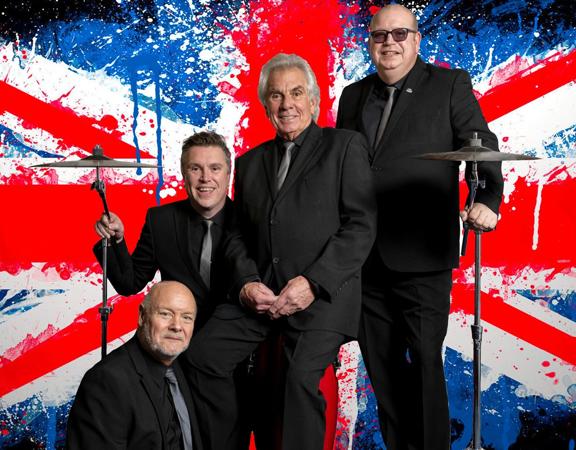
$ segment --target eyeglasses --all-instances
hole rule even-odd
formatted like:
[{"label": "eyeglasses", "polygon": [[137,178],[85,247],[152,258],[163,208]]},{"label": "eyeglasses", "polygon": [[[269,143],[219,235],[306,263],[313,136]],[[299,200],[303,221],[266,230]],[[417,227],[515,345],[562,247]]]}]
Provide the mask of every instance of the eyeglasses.
[{"label": "eyeglasses", "polygon": [[390,31],[386,30],[377,30],[370,32],[370,36],[375,43],[385,43],[389,34],[391,34],[394,41],[397,42],[401,42],[406,40],[409,33],[417,33],[417,31],[406,28],[398,28]]}]

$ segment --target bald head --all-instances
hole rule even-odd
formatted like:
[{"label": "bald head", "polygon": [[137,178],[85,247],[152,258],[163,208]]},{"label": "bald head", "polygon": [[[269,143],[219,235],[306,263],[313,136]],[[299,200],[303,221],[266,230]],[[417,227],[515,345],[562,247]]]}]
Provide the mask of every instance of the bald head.
[{"label": "bald head", "polygon": [[193,331],[197,308],[193,293],[183,284],[176,281],[163,281],[153,286],[140,306],[137,335],[144,349],[160,362],[166,365],[170,365],[178,355],[188,347]]},{"label": "bald head", "polygon": [[411,29],[418,30],[418,23],[416,18],[412,11],[402,5],[396,4],[388,4],[381,8],[372,18],[370,24],[370,30],[375,30],[374,26],[382,15],[394,15],[398,17],[403,17],[407,19],[407,23],[409,23]]},{"label": "bald head", "polygon": [[[415,65],[418,55],[421,39],[416,18],[410,10],[401,5],[394,4],[385,6],[374,15],[370,24],[369,52],[381,79],[388,84],[394,84],[405,76]],[[394,30],[402,31],[394,34],[389,33]]]}]

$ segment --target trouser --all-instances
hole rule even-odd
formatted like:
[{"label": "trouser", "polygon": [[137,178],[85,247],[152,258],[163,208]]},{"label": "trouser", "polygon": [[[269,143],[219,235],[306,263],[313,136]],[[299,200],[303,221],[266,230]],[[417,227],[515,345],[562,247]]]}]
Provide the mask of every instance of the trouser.
[{"label": "trouser", "polygon": [[[233,375],[236,366],[242,361],[276,328],[284,337],[284,356],[286,360],[286,367],[282,421],[282,450],[319,450],[323,448],[325,428],[325,401],[319,390],[319,383],[326,369],[336,358],[340,345],[345,342],[345,337],[339,333],[321,330],[300,331],[290,328],[284,320],[272,321],[264,317],[246,313],[232,318],[216,313],[194,338],[184,357],[190,367],[187,374],[194,398],[197,415],[203,434],[202,438],[206,448],[216,450],[235,450],[241,447],[238,401]],[[233,308],[233,305],[222,305],[222,308]]]},{"label": "trouser", "polygon": [[374,251],[363,271],[363,306],[359,338],[359,343],[369,376],[377,399],[380,427],[388,450],[448,450],[450,446],[450,428],[448,404],[442,356],[443,343],[447,330],[452,280],[452,270],[422,273],[403,273],[391,271],[384,266],[378,254]]}]

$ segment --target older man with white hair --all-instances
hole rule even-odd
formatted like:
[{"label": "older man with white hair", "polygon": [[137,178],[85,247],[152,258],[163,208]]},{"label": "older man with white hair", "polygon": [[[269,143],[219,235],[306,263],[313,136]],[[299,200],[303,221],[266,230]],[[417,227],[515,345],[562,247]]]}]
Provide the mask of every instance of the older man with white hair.
[{"label": "older man with white hair", "polygon": [[273,331],[283,334],[286,365],[283,416],[282,446],[284,450],[322,449],[324,440],[325,424],[325,402],[319,390],[319,382],[325,370],[334,360],[341,344],[355,337],[360,313],[360,269],[373,242],[375,231],[375,207],[371,188],[367,144],[360,133],[318,127],[314,121],[318,114],[320,97],[315,76],[307,62],[297,55],[278,54],[265,64],[260,74],[259,97],[277,134],[276,138],[264,143],[238,159],[236,163],[235,198],[238,226],[225,245],[226,256],[232,268],[237,304],[220,305],[206,326],[195,338],[187,355],[194,368],[190,380],[207,446],[214,450],[236,449],[238,414],[234,384],[231,376],[236,365]]}]

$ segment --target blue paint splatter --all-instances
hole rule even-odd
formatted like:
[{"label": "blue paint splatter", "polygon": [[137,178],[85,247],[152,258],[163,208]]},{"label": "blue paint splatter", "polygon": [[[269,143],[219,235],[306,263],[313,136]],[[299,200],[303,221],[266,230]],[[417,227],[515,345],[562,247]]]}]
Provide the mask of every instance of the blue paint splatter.
[{"label": "blue paint splatter", "polygon": [[45,448],[49,449],[64,448],[65,440],[67,417],[73,401],[57,406],[45,406],[40,398],[34,396],[9,408],[0,410],[0,448],[17,448],[36,449]]},{"label": "blue paint splatter", "polygon": [[[225,66],[205,56],[205,51],[211,51],[223,41],[223,31],[214,25],[220,22],[231,23],[235,12],[241,5],[240,1],[225,3],[214,9],[184,1],[155,2],[153,9],[153,17],[148,19],[130,2],[124,3],[120,17],[112,17],[110,21],[98,20],[80,17],[71,22],[53,22],[40,29],[37,36],[37,48],[39,53],[64,62],[70,66],[89,71],[103,70],[109,76],[118,77],[128,84],[135,70],[139,70],[142,58],[153,61],[159,69],[157,75],[162,81],[162,109],[164,114],[168,110],[183,121],[203,127],[219,117],[222,108],[216,98],[219,93],[211,78],[225,70]],[[143,70],[138,78],[138,89],[140,93],[157,81]]]},{"label": "blue paint splatter", "polygon": [[22,313],[31,309],[41,303],[38,299],[49,296],[61,294],[66,291],[62,289],[42,289],[22,290],[0,289],[0,323],[2,323],[11,316]]},{"label": "blue paint splatter", "polygon": [[555,289],[535,290],[521,289],[516,292],[522,296],[532,301],[544,305],[551,310],[573,321],[576,321],[576,291],[564,291]]},{"label": "blue paint splatter", "polygon": [[7,146],[6,150],[2,151],[2,157],[10,158],[21,157],[27,158],[33,155],[37,155],[46,158],[58,158],[62,156],[42,150],[34,148],[24,144],[22,137],[17,133],[10,129],[0,124],[0,148]]}]

